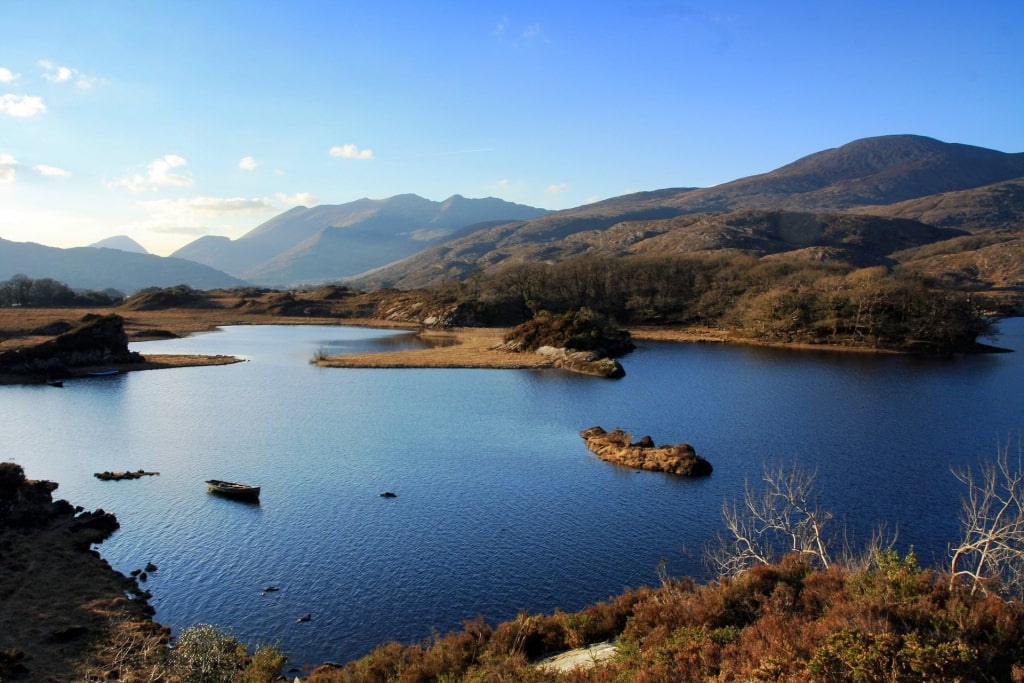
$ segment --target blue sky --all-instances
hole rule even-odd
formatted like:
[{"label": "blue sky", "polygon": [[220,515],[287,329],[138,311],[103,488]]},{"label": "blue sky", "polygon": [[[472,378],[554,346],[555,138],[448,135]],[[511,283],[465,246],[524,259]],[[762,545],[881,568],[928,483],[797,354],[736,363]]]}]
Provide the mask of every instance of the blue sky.
[{"label": "blue sky", "polygon": [[292,206],[340,203],[412,192],[430,199],[491,196],[550,209],[567,208],[634,191],[710,185],[768,171],[808,154],[868,136],[911,133],[1011,152],[1024,152],[1024,3],[1014,0],[962,2],[770,1],[411,2],[152,0],[0,0],[0,238],[65,247],[84,245],[124,233],[163,256],[204,234],[237,237]]}]

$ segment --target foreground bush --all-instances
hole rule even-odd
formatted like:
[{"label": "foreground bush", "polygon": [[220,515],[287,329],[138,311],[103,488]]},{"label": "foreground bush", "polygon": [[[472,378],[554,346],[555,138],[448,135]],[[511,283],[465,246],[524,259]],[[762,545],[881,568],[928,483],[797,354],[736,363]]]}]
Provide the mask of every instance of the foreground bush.
[{"label": "foreground bush", "polygon": [[167,658],[167,671],[169,680],[185,683],[270,683],[281,679],[280,672],[287,658],[275,647],[261,647],[250,657],[247,647],[226,631],[209,624],[198,624],[182,630]]},{"label": "foreground bush", "polygon": [[[1024,681],[1024,605],[957,586],[950,590],[948,577],[918,567],[912,554],[901,558],[892,551],[880,554],[873,569],[855,571],[836,566],[816,570],[805,560],[793,555],[774,565],[760,565],[714,584],[699,586],[691,581],[666,581],[662,587],[639,589],[574,614],[524,615],[492,628],[478,618],[462,630],[419,645],[384,644],[362,659],[340,667],[321,667],[303,680],[317,683],[388,681],[571,681],[575,683],[617,681],[652,683],[683,681]],[[559,650],[612,639],[618,643],[618,654],[608,663],[567,673],[538,670],[535,660]]]}]

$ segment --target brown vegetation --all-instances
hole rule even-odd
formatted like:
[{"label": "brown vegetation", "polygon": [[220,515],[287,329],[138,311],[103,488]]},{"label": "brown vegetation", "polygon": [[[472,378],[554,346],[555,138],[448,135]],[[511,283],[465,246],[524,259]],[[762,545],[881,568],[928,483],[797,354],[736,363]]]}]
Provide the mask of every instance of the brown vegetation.
[{"label": "brown vegetation", "polygon": [[20,466],[5,461],[0,464],[0,680],[24,681],[151,680],[149,675],[166,650],[170,632],[152,621],[153,611],[136,581],[115,572],[89,545],[100,542],[118,526],[114,516],[99,509],[92,513],[74,509],[65,501],[52,502],[51,495],[57,484],[26,481]]},{"label": "brown vegetation", "polygon": [[[322,666],[303,679],[312,683],[451,680],[472,681],[672,682],[679,681],[831,681],[1024,680],[1024,609],[1021,604],[950,588],[935,573],[918,567],[912,555],[902,558],[891,552],[878,555],[874,566],[860,571],[837,567],[819,571],[795,557],[702,587],[688,580],[667,579],[660,588],[639,588],[576,613],[556,612],[548,616],[522,614],[514,620],[492,627],[481,620],[466,623],[464,629],[417,645],[383,644],[366,657],[342,666]],[[614,639],[617,655],[594,666],[561,673],[535,665],[545,654]]]},{"label": "brown vegetation", "polygon": [[634,443],[631,435],[617,428],[610,433],[598,425],[585,430],[580,433],[588,449],[597,455],[602,460],[623,466],[644,470],[669,473],[689,477],[706,476],[711,474],[712,466],[708,461],[697,455],[691,444],[683,443],[675,445],[656,446],[650,436],[645,436]]}]

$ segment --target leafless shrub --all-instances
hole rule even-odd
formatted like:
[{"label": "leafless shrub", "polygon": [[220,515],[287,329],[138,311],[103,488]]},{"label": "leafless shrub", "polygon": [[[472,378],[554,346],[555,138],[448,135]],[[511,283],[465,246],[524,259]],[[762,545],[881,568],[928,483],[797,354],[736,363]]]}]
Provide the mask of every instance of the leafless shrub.
[{"label": "leafless shrub", "polygon": [[950,590],[959,582],[967,582],[971,593],[993,590],[1004,595],[1017,596],[1024,594],[1024,449],[1019,442],[1016,459],[1011,459],[1009,444],[999,448],[996,460],[954,470],[953,475],[968,488],[963,496],[960,516],[963,533],[962,540],[950,549]]}]

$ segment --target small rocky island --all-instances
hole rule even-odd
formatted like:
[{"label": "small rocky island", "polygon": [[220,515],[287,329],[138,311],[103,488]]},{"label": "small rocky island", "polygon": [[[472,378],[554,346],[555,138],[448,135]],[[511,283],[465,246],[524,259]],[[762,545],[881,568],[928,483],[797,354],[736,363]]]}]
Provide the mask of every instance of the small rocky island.
[{"label": "small rocky island", "polygon": [[585,440],[587,448],[604,461],[628,467],[651,471],[664,472],[687,477],[709,476],[713,468],[708,461],[697,455],[693,447],[685,442],[675,445],[656,446],[650,436],[645,436],[634,443],[631,435],[618,428],[610,432],[599,426],[595,426],[580,432],[580,436]]}]

